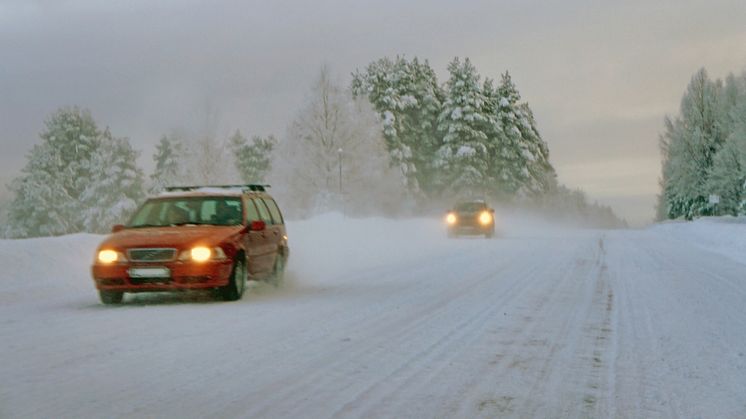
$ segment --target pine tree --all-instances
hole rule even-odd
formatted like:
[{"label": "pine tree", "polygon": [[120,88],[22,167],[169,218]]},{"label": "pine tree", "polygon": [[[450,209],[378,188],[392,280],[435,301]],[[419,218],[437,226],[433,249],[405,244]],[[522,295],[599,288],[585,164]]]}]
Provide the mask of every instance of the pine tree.
[{"label": "pine tree", "polygon": [[443,91],[438,85],[435,73],[427,61],[421,62],[416,58],[410,61],[398,55],[394,60],[383,58],[368,65],[363,73],[357,72],[353,74],[352,91],[356,97],[366,96],[380,116],[383,123],[383,133],[392,162],[407,179],[408,189],[416,196],[432,196],[435,191],[435,169],[433,165],[435,154],[440,146],[440,137],[437,133],[437,119],[440,112],[443,98]]},{"label": "pine tree", "polygon": [[144,197],[143,172],[135,164],[139,153],[133,150],[127,139],[121,138],[114,138],[108,129],[102,133],[102,142],[100,146],[92,157],[91,164],[93,175],[91,181],[82,195],[81,199],[85,209],[82,214],[85,231],[101,233],[108,231],[113,224],[124,223],[137,207]]},{"label": "pine tree", "polygon": [[21,175],[12,181],[10,189],[15,194],[8,211],[9,224],[7,234],[13,237],[29,237],[45,235],[57,235],[80,231],[84,228],[80,214],[82,210],[81,195],[90,182],[92,175],[91,158],[100,145],[100,132],[89,112],[76,107],[58,109],[45,123],[46,129],[40,135],[41,143],[34,146]]},{"label": "pine tree", "polygon": [[518,113],[520,122],[518,126],[523,140],[523,148],[522,152],[527,162],[527,167],[529,175],[527,181],[524,185],[523,190],[525,195],[536,198],[553,190],[557,186],[556,173],[553,167],[549,161],[549,151],[547,143],[543,140],[538,130],[536,121],[528,103],[522,103],[518,108]]},{"label": "pine tree", "polygon": [[456,57],[448,66],[450,77],[447,83],[447,91],[443,107],[438,119],[438,129],[443,135],[443,144],[437,152],[436,166],[441,169],[443,176],[443,185],[452,194],[464,196],[471,195],[484,196],[490,189],[490,179],[487,172],[490,165],[489,147],[488,142],[489,138],[485,127],[490,125],[490,114],[485,112],[487,103],[480,84],[480,77],[468,58],[462,62]]},{"label": "pine tree", "polygon": [[138,154],[132,150],[127,140],[114,138],[108,130],[100,131],[89,112],[75,107],[58,109],[46,122],[46,130],[40,135],[42,142],[33,147],[21,175],[10,182],[14,198],[9,207],[6,235],[12,237],[30,237],[67,234],[83,231],[100,232],[107,230],[113,222],[121,222],[142,195],[142,172],[134,165]]},{"label": "pine tree", "polygon": [[746,209],[746,161],[746,73],[739,80],[731,75],[726,80],[723,100],[726,104],[722,107],[722,112],[727,112],[721,119],[723,129],[728,135],[723,146],[718,150],[713,159],[713,165],[707,181],[708,192],[720,196],[720,201],[717,207],[718,213],[735,215],[744,213]]},{"label": "pine tree", "polygon": [[724,129],[722,110],[722,85],[720,81],[714,82],[710,80],[705,70],[701,69],[693,77],[681,102],[680,117],[673,119],[665,118],[666,132],[660,137],[661,148],[664,154],[663,163],[663,193],[669,218],[684,217],[688,219],[697,216],[710,214],[713,210],[708,201],[710,193],[708,186],[708,177],[713,167],[714,157],[723,144],[727,135]]},{"label": "pine tree", "polygon": [[519,128],[521,118],[518,112],[518,104],[520,96],[507,71],[502,77],[495,95],[497,100],[496,109],[496,118],[499,128],[499,143],[496,149],[496,153],[493,157],[494,162],[492,175],[497,182],[498,190],[498,195],[504,199],[510,199],[516,196],[529,179],[529,175],[524,143],[521,130]]},{"label": "pine tree", "polygon": [[150,177],[150,183],[149,190],[151,194],[156,194],[162,191],[168,186],[175,186],[183,182],[184,176],[183,162],[184,156],[184,146],[181,140],[175,135],[163,135],[157,145],[153,158],[156,167]]},{"label": "pine tree", "polygon": [[253,136],[250,143],[238,129],[229,140],[230,147],[235,157],[235,163],[238,171],[243,182],[250,183],[258,183],[265,182],[268,174],[271,169],[271,156],[277,141],[274,136],[271,135],[265,138],[257,136]]}]

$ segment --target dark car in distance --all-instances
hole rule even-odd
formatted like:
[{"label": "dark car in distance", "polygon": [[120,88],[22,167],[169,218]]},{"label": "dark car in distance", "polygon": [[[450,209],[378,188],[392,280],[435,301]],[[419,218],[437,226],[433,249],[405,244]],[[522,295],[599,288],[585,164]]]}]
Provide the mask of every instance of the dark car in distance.
[{"label": "dark car in distance", "polygon": [[482,200],[473,200],[458,202],[446,215],[446,221],[448,237],[455,237],[459,235],[483,235],[487,238],[492,238],[495,234],[495,210]]}]

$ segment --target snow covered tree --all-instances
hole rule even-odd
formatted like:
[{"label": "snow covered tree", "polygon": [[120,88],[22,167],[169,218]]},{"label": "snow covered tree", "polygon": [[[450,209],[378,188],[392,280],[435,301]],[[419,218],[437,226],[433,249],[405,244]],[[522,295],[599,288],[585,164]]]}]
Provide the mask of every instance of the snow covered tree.
[{"label": "snow covered tree", "polygon": [[720,201],[717,207],[717,212],[723,214],[744,214],[746,208],[746,73],[738,79],[731,74],[726,80],[723,99],[721,126],[727,137],[722,147],[718,150],[713,159],[713,165],[707,180],[707,187],[710,193],[720,196]]},{"label": "snow covered tree", "polygon": [[427,61],[422,62],[416,58],[410,61],[398,55],[395,59],[383,58],[369,64],[362,73],[358,71],[353,74],[352,91],[355,97],[367,97],[380,116],[383,123],[383,133],[392,162],[407,179],[408,189],[416,196],[431,196],[434,192],[435,167],[433,165],[435,154],[440,146],[440,137],[437,132],[437,119],[442,107],[443,93],[438,84],[435,73]]},{"label": "snow covered tree", "polygon": [[243,182],[251,183],[254,182],[264,182],[271,168],[271,156],[274,148],[277,143],[275,137],[271,135],[265,138],[257,136],[254,136],[250,142],[237,130],[229,141],[230,147],[235,157],[235,163],[238,171]]},{"label": "snow covered tree", "polygon": [[547,144],[543,139],[538,131],[537,124],[532,111],[527,103],[522,103],[519,107],[519,113],[521,116],[519,127],[521,131],[524,144],[524,156],[528,161],[527,166],[529,173],[528,181],[524,186],[525,195],[536,197],[553,190],[557,185],[556,172],[549,160],[549,149]]},{"label": "snow covered tree", "polygon": [[456,57],[448,66],[450,77],[447,83],[447,90],[443,107],[438,119],[438,129],[443,135],[443,144],[437,152],[436,166],[440,169],[442,174],[441,181],[444,189],[452,195],[461,196],[475,195],[484,196],[489,192],[491,181],[488,172],[490,163],[488,127],[492,125],[490,112],[485,108],[488,104],[482,90],[479,76],[468,58],[462,62]]},{"label": "snow covered tree", "polygon": [[91,161],[92,175],[91,181],[81,196],[83,207],[82,217],[85,230],[89,232],[103,233],[108,231],[112,225],[125,222],[144,198],[143,171],[137,167],[135,163],[139,153],[133,150],[127,139],[121,138],[114,138],[108,129],[103,132],[101,137],[102,141]]},{"label": "snow covered tree", "polygon": [[508,72],[502,74],[500,86],[494,91],[491,82],[485,82],[483,90],[489,104],[488,108],[493,116],[492,122],[493,128],[489,130],[490,169],[488,174],[494,183],[492,190],[495,196],[503,200],[510,200],[516,197],[523,199],[537,199],[556,186],[555,171],[549,162],[548,147],[539,134],[533,114],[527,103],[520,103],[520,95]]},{"label": "snow covered tree", "polygon": [[712,209],[707,200],[711,192],[708,188],[708,178],[713,165],[715,155],[724,143],[727,133],[723,130],[722,99],[722,85],[720,81],[714,82],[710,80],[705,70],[701,69],[693,77],[681,102],[680,116],[674,119],[666,118],[666,130],[660,141],[663,154],[663,193],[669,218],[684,217],[689,219],[695,216],[711,214]]},{"label": "snow covered tree", "polygon": [[165,187],[178,185],[184,182],[185,175],[184,172],[183,162],[185,152],[182,140],[176,135],[163,135],[157,145],[153,158],[156,167],[150,177],[150,185],[149,190],[151,194],[156,194],[162,191]]},{"label": "snow covered tree", "polygon": [[332,210],[341,210],[361,214],[391,209],[402,204],[400,191],[404,189],[405,179],[398,171],[390,167],[389,159],[380,130],[380,122],[371,106],[364,99],[354,100],[350,92],[344,90],[332,81],[328,68],[322,68],[320,75],[312,88],[307,104],[301,109],[288,129],[287,135],[278,144],[274,154],[270,180],[276,185],[275,194],[285,205],[293,216],[303,217],[316,213]]},{"label": "snow covered tree", "polygon": [[723,214],[737,215],[741,206],[741,202],[744,196],[743,191],[746,178],[743,163],[746,163],[744,159],[743,141],[734,139],[733,141],[726,141],[725,145],[715,154],[713,161],[713,166],[707,181],[707,189],[710,194],[717,195],[719,198],[716,215]]},{"label": "snow covered tree", "polygon": [[10,188],[14,195],[8,210],[8,224],[5,235],[12,237],[29,237],[66,234],[83,231],[103,231],[115,218],[118,222],[133,207],[133,203],[142,193],[142,174],[135,166],[136,156],[125,139],[114,139],[108,130],[100,131],[89,112],[73,107],[59,109],[45,123],[47,129],[40,135],[42,142],[33,147],[21,175],[13,180]]},{"label": "snow covered tree", "polygon": [[100,132],[89,112],[75,107],[59,109],[45,121],[46,129],[40,135],[41,143],[34,146],[28,158],[27,164],[22,171],[22,175],[12,181],[10,187],[15,196],[8,210],[8,235],[14,237],[27,237],[47,235],[57,235],[80,231],[83,229],[80,200],[81,196],[91,179],[91,159],[100,144]]},{"label": "snow covered tree", "polygon": [[494,95],[497,102],[495,106],[496,110],[495,118],[497,122],[498,130],[497,129],[498,140],[492,156],[491,175],[496,182],[498,196],[504,199],[510,199],[518,194],[529,179],[528,162],[526,154],[527,145],[523,142],[522,133],[519,127],[522,123],[518,105],[520,96],[507,71],[502,77],[501,82]]}]

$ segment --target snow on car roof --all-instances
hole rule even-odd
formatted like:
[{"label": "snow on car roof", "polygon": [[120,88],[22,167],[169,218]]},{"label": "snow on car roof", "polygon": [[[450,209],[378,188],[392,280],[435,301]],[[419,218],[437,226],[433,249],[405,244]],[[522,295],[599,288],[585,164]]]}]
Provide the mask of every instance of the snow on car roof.
[{"label": "snow on car roof", "polygon": [[181,190],[165,191],[153,196],[154,198],[173,197],[180,197],[203,196],[209,195],[210,196],[241,196],[245,191],[241,188],[228,188],[206,187],[201,187],[186,191]]}]

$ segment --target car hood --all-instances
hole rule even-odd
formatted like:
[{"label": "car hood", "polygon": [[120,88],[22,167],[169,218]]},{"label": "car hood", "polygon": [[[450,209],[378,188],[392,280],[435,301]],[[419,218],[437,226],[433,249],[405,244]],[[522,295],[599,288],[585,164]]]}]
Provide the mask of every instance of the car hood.
[{"label": "car hood", "polygon": [[481,210],[479,211],[454,211],[458,216],[463,217],[475,217],[482,213],[485,210]]},{"label": "car hood", "polygon": [[126,229],[108,236],[100,246],[100,248],[125,249],[130,248],[153,247],[183,248],[197,245],[214,246],[234,235],[239,234],[244,226],[187,225],[175,227],[154,227]]}]

